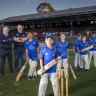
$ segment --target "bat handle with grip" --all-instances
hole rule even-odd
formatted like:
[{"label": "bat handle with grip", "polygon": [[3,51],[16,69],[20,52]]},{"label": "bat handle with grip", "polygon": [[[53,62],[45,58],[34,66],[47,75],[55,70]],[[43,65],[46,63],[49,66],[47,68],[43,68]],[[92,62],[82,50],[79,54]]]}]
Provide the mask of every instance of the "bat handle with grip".
[{"label": "bat handle with grip", "polygon": [[61,56],[61,59],[65,54],[64,52]]},{"label": "bat handle with grip", "polygon": [[[65,54],[64,52],[60,57],[62,58]],[[58,61],[58,58],[56,58],[56,61]]]}]

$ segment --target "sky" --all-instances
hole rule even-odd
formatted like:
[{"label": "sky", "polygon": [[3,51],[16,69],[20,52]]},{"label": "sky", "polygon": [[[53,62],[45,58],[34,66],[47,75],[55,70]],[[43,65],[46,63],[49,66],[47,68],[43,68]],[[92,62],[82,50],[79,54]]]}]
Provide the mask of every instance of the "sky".
[{"label": "sky", "polygon": [[50,3],[52,7],[56,10],[61,10],[71,8],[75,8],[89,6],[96,6],[96,0],[0,0],[0,20],[2,20],[2,19],[14,16],[24,15],[37,13],[36,9],[40,3],[46,3],[44,2],[49,3]]}]

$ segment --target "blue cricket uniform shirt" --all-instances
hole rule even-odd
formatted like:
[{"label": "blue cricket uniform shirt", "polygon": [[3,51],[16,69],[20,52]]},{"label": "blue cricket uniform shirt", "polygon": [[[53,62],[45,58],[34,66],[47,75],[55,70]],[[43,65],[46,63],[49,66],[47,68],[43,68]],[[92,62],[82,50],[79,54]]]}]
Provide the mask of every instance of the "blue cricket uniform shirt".
[{"label": "blue cricket uniform shirt", "polygon": [[[92,37],[90,38],[88,43],[94,45],[92,44],[96,44],[96,37],[94,38]],[[90,49],[90,51],[96,51],[96,46],[93,47],[95,48]]]},{"label": "blue cricket uniform shirt", "polygon": [[[83,43],[83,41],[82,41],[79,46],[80,48],[80,50],[87,48],[89,46],[88,42]],[[83,51],[85,52],[81,52],[81,55],[87,55],[88,53],[88,51]]]},{"label": "blue cricket uniform shirt", "polygon": [[69,43],[67,41],[63,42],[62,41],[58,41],[55,46],[57,49],[60,55],[61,56],[64,52],[65,54],[66,55],[62,56],[62,59],[66,59],[67,57],[67,49],[69,45]]},{"label": "blue cricket uniform shirt", "polygon": [[[58,53],[58,52],[55,47],[51,46],[53,47],[51,49],[47,47],[47,45],[41,49],[39,55],[39,59],[45,60],[44,61],[44,66],[50,62],[58,56],[59,56]],[[54,65],[45,72],[46,73],[56,73],[56,64]]]},{"label": "blue cricket uniform shirt", "polygon": [[36,48],[39,47],[38,41],[34,38],[33,37],[31,42],[29,41],[29,37],[25,42],[25,48],[28,49],[28,55],[29,59],[33,59],[31,60],[34,61],[36,60]]},{"label": "blue cricket uniform shirt", "polygon": [[[75,48],[75,52],[79,52],[78,51],[79,44],[83,41],[81,40],[76,40],[74,44]],[[79,47],[79,49],[80,49],[80,48]]]}]

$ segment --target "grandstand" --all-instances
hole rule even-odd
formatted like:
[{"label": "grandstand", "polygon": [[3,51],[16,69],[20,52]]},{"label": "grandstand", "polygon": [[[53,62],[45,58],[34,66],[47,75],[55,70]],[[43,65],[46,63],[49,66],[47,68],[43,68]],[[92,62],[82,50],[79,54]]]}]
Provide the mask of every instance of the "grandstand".
[{"label": "grandstand", "polygon": [[[44,38],[45,33],[48,32],[54,33],[56,34],[54,34],[57,39],[56,33],[58,35],[58,33],[62,31],[63,32],[65,32],[65,34],[70,35],[76,35],[78,33],[80,33],[88,35],[90,32],[95,31],[96,31],[96,6],[87,6],[89,7],[73,8],[62,10],[55,11],[51,12],[39,13],[26,15],[10,17],[2,20],[0,20],[0,26],[2,26],[6,25],[10,26],[11,31],[14,31],[15,30],[17,25],[20,24],[22,24],[24,26],[24,30],[25,32],[32,31],[36,33],[37,33],[39,40],[43,40]],[[69,41],[68,39],[69,42],[71,37],[70,38],[70,36],[68,37]],[[77,36],[73,37],[75,38]],[[75,41],[72,39],[71,39],[71,40]]]}]

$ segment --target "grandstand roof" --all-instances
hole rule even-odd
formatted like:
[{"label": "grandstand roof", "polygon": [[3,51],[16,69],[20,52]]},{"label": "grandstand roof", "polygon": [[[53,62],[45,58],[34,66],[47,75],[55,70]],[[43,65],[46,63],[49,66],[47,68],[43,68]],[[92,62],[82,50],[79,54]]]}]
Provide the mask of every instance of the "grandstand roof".
[{"label": "grandstand roof", "polygon": [[40,13],[34,14],[24,15],[11,17],[1,20],[0,19],[0,24],[2,21],[6,23],[9,22],[23,21],[30,20],[42,19],[47,18],[61,17],[72,16],[77,15],[90,14],[96,13],[96,6],[90,6],[88,7],[74,8],[64,9],[66,10],[60,10],[53,12]]}]

